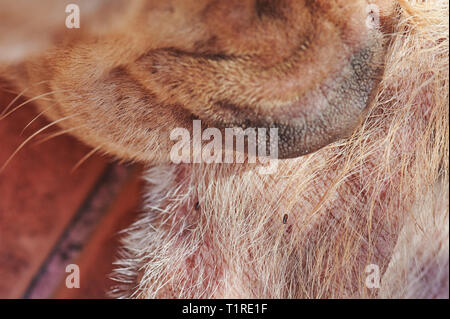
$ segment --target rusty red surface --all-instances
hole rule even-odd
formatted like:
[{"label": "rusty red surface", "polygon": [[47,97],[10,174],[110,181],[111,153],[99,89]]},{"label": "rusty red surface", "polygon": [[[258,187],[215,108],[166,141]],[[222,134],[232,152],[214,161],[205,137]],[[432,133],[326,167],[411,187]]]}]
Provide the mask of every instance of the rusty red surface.
[{"label": "rusty red surface", "polygon": [[[30,290],[45,270],[46,264],[54,251],[85,204],[89,197],[101,183],[101,177],[105,174],[108,160],[94,154],[73,173],[73,168],[91,149],[71,137],[63,135],[38,145],[32,140],[14,157],[0,174],[0,298],[10,298],[33,297]],[[0,167],[5,163],[19,146],[34,132],[48,124],[44,118],[39,117],[21,134],[25,126],[36,117],[37,113],[31,103],[0,121]],[[122,168],[123,177],[112,181],[104,187],[115,187],[117,193],[108,196],[119,196],[122,186],[113,185],[128,182],[127,174],[131,174],[129,169]],[[0,87],[0,112],[14,98],[14,94],[6,93]],[[54,292],[49,289],[45,290],[38,297],[50,297]],[[109,206],[98,210],[105,213],[110,210]],[[103,231],[116,232],[117,226]],[[124,204],[123,209],[127,211],[134,209]],[[49,135],[59,130],[55,128],[48,131]],[[89,241],[90,237],[86,235],[84,240]],[[120,217],[120,213],[116,213],[113,217]],[[82,247],[89,246],[87,241]],[[93,200],[101,202],[101,198]],[[108,205],[114,200],[110,198]]]}]

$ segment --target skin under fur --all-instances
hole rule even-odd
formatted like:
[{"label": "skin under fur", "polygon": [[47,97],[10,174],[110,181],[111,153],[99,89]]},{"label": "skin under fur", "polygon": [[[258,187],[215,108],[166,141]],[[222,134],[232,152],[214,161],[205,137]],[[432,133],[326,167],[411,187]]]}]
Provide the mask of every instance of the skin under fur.
[{"label": "skin under fur", "polygon": [[[39,95],[39,108],[51,120],[96,149],[124,159],[144,161],[151,167],[144,176],[149,184],[142,216],[125,234],[123,251],[114,276],[119,283],[112,293],[116,297],[239,298],[343,298],[448,297],[448,39],[448,1],[288,1],[252,0],[244,1],[169,1],[115,1],[121,15],[114,10],[102,11],[102,1],[89,10],[85,28],[71,33],[49,23],[50,37],[28,55],[8,51],[9,42],[0,46],[8,54],[0,55],[0,71],[31,97]],[[192,129],[192,119],[201,119],[206,125],[220,127],[279,127],[281,160],[275,175],[260,175],[253,164],[169,164],[170,131],[177,127]],[[380,288],[370,289],[366,286],[367,265],[379,266],[381,279]],[[369,3],[380,7],[380,25],[375,29],[367,25]],[[94,28],[89,22],[89,16],[103,16]],[[26,44],[28,32],[18,32]]]}]

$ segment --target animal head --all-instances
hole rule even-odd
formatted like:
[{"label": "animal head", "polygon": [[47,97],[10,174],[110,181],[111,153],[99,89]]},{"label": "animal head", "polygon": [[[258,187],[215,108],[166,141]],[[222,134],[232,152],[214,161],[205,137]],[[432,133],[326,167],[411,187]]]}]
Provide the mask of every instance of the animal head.
[{"label": "animal head", "polygon": [[[16,0],[18,6],[1,4],[0,32],[9,36],[0,38],[0,74],[13,80],[50,120],[95,148],[125,159],[139,160],[151,164],[167,163],[173,142],[169,134],[176,128],[192,129],[194,119],[210,127],[279,128],[280,157],[287,158],[315,152],[310,156],[284,161],[276,174],[257,178],[248,165],[199,165],[159,166],[146,173],[150,186],[146,215],[131,229],[125,242],[127,250],[117,277],[125,283],[118,291],[119,296],[241,296],[298,297],[373,296],[360,284],[366,262],[373,259],[385,272],[382,297],[449,294],[437,286],[448,281],[448,223],[441,221],[448,216],[447,191],[432,192],[448,181],[448,1],[324,1],[320,0],[170,1],[126,1],[78,0],[82,16],[80,29],[65,29],[63,7],[50,0],[31,2]],[[351,134],[359,126],[352,138],[316,152],[320,148]],[[17,21],[28,21],[29,25],[4,31],[8,24],[18,27]],[[215,295],[219,280],[227,288]],[[18,10],[26,2],[30,12]],[[40,16],[49,17],[42,25]]]},{"label": "animal head", "polygon": [[[34,12],[34,5],[28,4],[30,25],[16,30],[2,45],[3,59],[8,65],[5,76],[18,79],[17,84],[31,97],[37,96],[41,110],[51,119],[80,139],[94,147],[122,158],[143,161],[153,164],[168,162],[170,150],[174,143],[169,136],[174,127],[192,129],[193,120],[201,120],[205,126],[220,128],[278,128],[280,158],[290,158],[310,153],[351,134],[364,117],[383,71],[384,42],[382,29],[389,25],[382,22],[391,14],[393,5],[390,1],[255,0],[235,1],[115,1],[111,4],[99,1],[74,1],[80,5],[81,29],[64,28],[64,7],[45,0]],[[19,5],[3,5],[2,12],[11,20],[18,11]],[[49,17],[42,27],[39,13]]]}]

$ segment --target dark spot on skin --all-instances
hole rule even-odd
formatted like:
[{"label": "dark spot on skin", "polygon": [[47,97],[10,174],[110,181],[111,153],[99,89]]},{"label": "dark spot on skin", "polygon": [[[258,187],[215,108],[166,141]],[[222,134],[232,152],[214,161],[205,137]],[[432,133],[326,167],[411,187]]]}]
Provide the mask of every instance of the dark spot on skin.
[{"label": "dark spot on skin", "polygon": [[288,220],[288,214],[285,214],[283,217],[283,224],[286,224]]},{"label": "dark spot on skin", "polygon": [[286,233],[290,234],[292,231],[292,225],[289,225],[287,229],[286,228]]},{"label": "dark spot on skin", "polygon": [[197,212],[200,208],[200,206],[199,202],[196,202],[195,206],[194,207],[196,211],[197,209]]}]

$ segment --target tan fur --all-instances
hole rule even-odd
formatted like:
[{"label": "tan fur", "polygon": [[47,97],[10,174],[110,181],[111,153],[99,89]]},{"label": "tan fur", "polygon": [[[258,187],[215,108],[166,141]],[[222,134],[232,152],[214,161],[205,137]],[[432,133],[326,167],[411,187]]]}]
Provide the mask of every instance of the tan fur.
[{"label": "tan fur", "polygon": [[[204,0],[198,1],[172,0],[168,1],[135,1],[111,30],[100,35],[82,28],[58,44],[58,48],[21,65],[18,77],[24,87],[30,87],[28,93],[37,95],[51,92],[50,101],[41,107],[49,118],[55,120],[69,115],[73,117],[59,124],[64,128],[83,126],[71,133],[93,146],[103,145],[103,150],[126,159],[136,159],[154,163],[167,163],[169,151],[173,143],[169,138],[169,132],[176,127],[190,128],[193,118],[199,118],[206,124],[216,127],[279,127],[281,158],[294,157],[314,151],[338,139],[349,135],[359,122],[382,69],[383,44],[380,31],[366,27],[368,1],[359,0],[349,3],[343,0],[335,1],[252,0],[227,2]],[[383,15],[391,14],[391,6],[382,5]],[[12,69],[11,76],[15,75],[16,69]],[[44,78],[47,82],[38,85]]]},{"label": "tan fur", "polygon": [[[448,296],[448,205],[445,187],[448,179],[448,1],[374,1],[381,9],[381,27],[375,31],[366,27],[368,1],[173,1],[135,1],[122,12],[119,21],[97,34],[96,28],[72,33],[62,44],[55,35],[55,48],[12,63],[10,57],[3,74],[29,90],[31,96],[51,92],[38,105],[52,121],[71,116],[58,124],[65,128],[75,128],[74,135],[92,146],[122,158],[139,160],[154,166],[145,174],[150,186],[143,216],[127,233],[116,279],[122,282],[113,292],[119,297],[265,297],[269,298],[428,297]],[[177,126],[190,129],[195,118],[217,127],[240,126],[279,127],[281,131],[281,156],[287,158],[312,153],[306,156],[282,161],[275,175],[261,176],[252,164],[214,165],[169,165],[168,155],[171,145],[168,133]],[[370,264],[379,265],[383,276],[381,289],[367,289],[365,267]],[[410,237],[418,244],[407,246]]]}]

